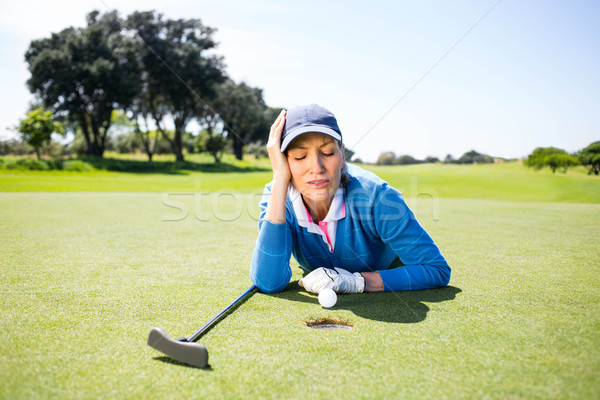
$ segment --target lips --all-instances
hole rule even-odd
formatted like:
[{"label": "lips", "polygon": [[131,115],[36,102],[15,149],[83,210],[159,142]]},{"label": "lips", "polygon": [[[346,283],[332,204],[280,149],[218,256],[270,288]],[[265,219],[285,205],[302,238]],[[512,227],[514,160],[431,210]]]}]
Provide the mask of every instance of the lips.
[{"label": "lips", "polygon": [[308,184],[309,185],[314,188],[318,188],[317,189],[326,187],[329,183],[329,180],[325,179],[321,179],[323,180],[317,180],[309,181]]}]

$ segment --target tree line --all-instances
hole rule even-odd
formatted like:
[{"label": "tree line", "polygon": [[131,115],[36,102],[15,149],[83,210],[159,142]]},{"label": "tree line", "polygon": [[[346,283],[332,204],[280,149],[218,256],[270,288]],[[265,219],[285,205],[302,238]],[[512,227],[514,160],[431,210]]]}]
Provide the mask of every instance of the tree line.
[{"label": "tree line", "polygon": [[[102,157],[109,143],[111,129],[123,115],[136,134],[140,144],[150,161],[162,143],[166,143],[178,162],[184,160],[186,127],[194,120],[203,128],[203,146],[218,160],[228,141],[236,157],[241,160],[245,145],[257,140],[264,141],[270,125],[281,109],[266,106],[261,88],[251,87],[243,82],[237,84],[226,75],[224,58],[213,53],[217,45],[213,37],[216,29],[205,25],[198,19],[165,19],[163,15],[153,11],[135,12],[123,19],[117,11],[105,12],[92,11],[86,18],[87,26],[81,28],[69,27],[46,38],[32,41],[24,56],[31,74],[27,84],[29,89],[34,95],[40,106],[30,111],[17,128],[26,140],[37,149],[51,140],[47,129],[38,129],[34,140],[29,127],[47,123],[49,111],[50,123],[61,122],[64,129],[75,132],[84,144],[86,155]],[[53,132],[60,133],[63,129],[57,128]]]},{"label": "tree line", "polygon": [[[525,165],[539,170],[545,167],[550,168],[554,174],[558,169],[565,173],[569,167],[580,165],[585,166],[588,170],[588,174],[600,175],[600,140],[592,143],[588,146],[570,155],[566,150],[553,147],[537,147],[524,161]],[[445,163],[464,164],[487,163],[492,163],[498,160],[504,161],[504,159],[494,157],[471,150],[455,160],[449,153],[443,161],[435,157],[428,157],[422,160],[413,157],[409,155],[396,156],[394,152],[389,151],[381,153],[376,162],[377,165],[399,165],[429,163],[437,163],[441,162]]]},{"label": "tree line", "polygon": [[396,156],[395,152],[389,151],[381,153],[376,162],[379,165],[402,165],[428,163],[437,163],[442,162],[446,163],[463,164],[486,163],[491,163],[495,162],[495,158],[488,155],[479,153],[474,150],[472,150],[465,153],[460,157],[456,159],[450,154],[447,155],[443,161],[436,157],[429,156],[424,159],[417,159],[409,155],[402,155]]}]

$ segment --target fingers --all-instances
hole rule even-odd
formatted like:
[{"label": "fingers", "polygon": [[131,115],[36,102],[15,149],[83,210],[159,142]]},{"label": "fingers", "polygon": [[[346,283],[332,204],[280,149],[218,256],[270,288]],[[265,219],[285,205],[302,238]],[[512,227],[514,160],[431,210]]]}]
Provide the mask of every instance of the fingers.
[{"label": "fingers", "polygon": [[270,139],[276,139],[281,137],[281,134],[283,130],[283,126],[285,125],[285,119],[287,111],[285,109],[283,110],[282,110],[277,118],[273,124],[272,124],[270,132]]},{"label": "fingers", "polygon": [[266,147],[272,166],[274,179],[278,179],[286,184],[291,180],[291,173],[287,159],[281,151],[281,137],[284,125],[285,125],[287,110],[282,110],[272,126],[269,135],[269,139]]},{"label": "fingers", "polygon": [[310,292],[319,294],[324,288],[331,288],[335,284],[335,280],[333,279],[332,274],[335,275],[335,271],[325,268],[317,268],[304,277],[298,282],[300,286]]}]

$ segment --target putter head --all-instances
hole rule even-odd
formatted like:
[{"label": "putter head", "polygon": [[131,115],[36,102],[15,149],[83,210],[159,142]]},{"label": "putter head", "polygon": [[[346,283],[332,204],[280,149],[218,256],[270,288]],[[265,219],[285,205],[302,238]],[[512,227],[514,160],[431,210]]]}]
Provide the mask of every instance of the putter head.
[{"label": "putter head", "polygon": [[181,341],[171,339],[164,331],[156,327],[151,329],[148,339],[148,345],[158,351],[177,361],[200,368],[206,368],[208,365],[208,351],[202,344],[193,342]]}]

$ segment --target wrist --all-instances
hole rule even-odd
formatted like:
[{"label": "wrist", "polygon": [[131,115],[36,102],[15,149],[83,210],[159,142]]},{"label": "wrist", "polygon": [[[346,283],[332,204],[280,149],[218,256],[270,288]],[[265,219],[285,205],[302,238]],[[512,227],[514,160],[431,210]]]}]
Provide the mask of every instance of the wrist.
[{"label": "wrist", "polygon": [[272,186],[272,190],[276,187],[285,189],[287,194],[287,188],[291,180],[292,179],[288,176],[284,176],[284,174],[275,174],[273,175]]},{"label": "wrist", "polygon": [[383,291],[384,287],[383,286],[383,282],[381,276],[378,272],[364,272],[360,274],[364,279],[365,284],[364,287],[364,292],[379,292]]}]

